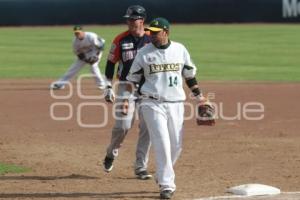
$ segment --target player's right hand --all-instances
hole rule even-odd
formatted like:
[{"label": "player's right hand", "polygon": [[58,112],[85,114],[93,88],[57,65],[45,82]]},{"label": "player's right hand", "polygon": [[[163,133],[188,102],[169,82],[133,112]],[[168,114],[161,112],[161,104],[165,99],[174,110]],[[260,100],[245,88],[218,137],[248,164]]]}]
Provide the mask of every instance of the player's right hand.
[{"label": "player's right hand", "polygon": [[124,99],[123,101],[122,108],[122,113],[123,115],[127,115],[128,113],[129,106],[129,102],[128,99]]},{"label": "player's right hand", "polygon": [[105,101],[109,103],[113,103],[115,100],[115,96],[114,92],[111,87],[107,87],[104,91]]}]

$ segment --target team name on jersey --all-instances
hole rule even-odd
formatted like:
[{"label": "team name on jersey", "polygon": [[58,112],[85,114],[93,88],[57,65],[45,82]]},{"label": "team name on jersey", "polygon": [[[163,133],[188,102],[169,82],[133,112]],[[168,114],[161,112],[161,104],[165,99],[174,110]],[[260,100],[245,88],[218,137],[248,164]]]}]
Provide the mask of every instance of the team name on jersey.
[{"label": "team name on jersey", "polygon": [[179,71],[180,69],[180,63],[173,63],[169,64],[151,64],[149,65],[150,73],[150,74],[162,72],[175,71]]}]

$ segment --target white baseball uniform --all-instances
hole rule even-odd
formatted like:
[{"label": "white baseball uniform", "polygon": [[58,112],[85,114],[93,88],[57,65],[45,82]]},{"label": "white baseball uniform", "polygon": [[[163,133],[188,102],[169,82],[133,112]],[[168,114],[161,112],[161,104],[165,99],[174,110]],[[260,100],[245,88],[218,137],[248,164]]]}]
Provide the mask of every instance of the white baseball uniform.
[{"label": "white baseball uniform", "polygon": [[[91,72],[95,77],[96,82],[97,86],[104,86],[105,84],[104,78],[103,78],[101,74],[98,66],[101,59],[102,54],[102,50],[104,46],[105,41],[104,39],[97,36],[97,34],[90,32],[85,32],[85,37],[81,40],[76,37],[73,40],[73,51],[75,55],[76,55],[76,60],[74,62],[69,68],[67,72],[55,83],[62,85],[63,85],[79,72],[79,71],[83,66],[87,64],[91,65]],[[85,54],[85,58],[86,57],[98,56],[98,61],[93,64],[86,63],[85,61],[81,60],[77,57],[77,55],[81,54],[81,53]]]},{"label": "white baseball uniform", "polygon": [[193,78],[196,74],[196,67],[192,62],[189,54],[185,47],[181,44],[176,42],[170,41],[168,45],[164,48],[156,48],[153,44],[149,44],[144,47],[138,52],[126,80],[133,82],[139,82],[143,79],[145,80],[140,89],[140,92],[143,97],[140,107],[142,114],[147,126],[154,149],[156,159],[157,179],[161,191],[166,190],[175,191],[176,187],[175,182],[175,175],[173,167],[181,151],[184,114],[184,101],[186,97],[183,87],[183,78]]}]

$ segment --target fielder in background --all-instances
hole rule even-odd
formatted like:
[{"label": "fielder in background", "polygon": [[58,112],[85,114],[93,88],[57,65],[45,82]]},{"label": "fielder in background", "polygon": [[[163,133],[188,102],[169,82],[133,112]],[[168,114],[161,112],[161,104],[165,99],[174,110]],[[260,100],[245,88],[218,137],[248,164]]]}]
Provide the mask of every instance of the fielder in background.
[{"label": "fielder in background", "polygon": [[[117,87],[117,93],[115,115],[116,117],[114,126],[112,130],[111,142],[107,148],[106,155],[103,163],[105,172],[110,172],[113,168],[113,161],[118,155],[119,149],[125,138],[135,119],[134,116],[135,115],[134,110],[126,116],[124,116],[121,110],[125,88],[126,86],[124,82],[133,62],[138,50],[150,42],[150,36],[144,30],[144,22],[146,18],[146,11],[142,6],[136,5],[128,7],[128,8],[124,17],[126,20],[128,26],[128,30],[116,36],[113,41],[107,62],[105,74],[108,81],[108,85],[105,91],[105,101],[112,103],[115,101],[115,95],[112,86],[112,81],[114,74],[115,64],[118,63],[118,69],[117,76],[119,80]],[[134,168],[134,172],[138,179],[146,180],[151,178],[152,175],[148,173],[147,168],[150,146],[150,138],[143,120],[140,116],[139,132],[139,136],[136,149],[136,160]],[[129,103],[134,109],[138,102],[137,95],[130,97]]]},{"label": "fielder in background", "polygon": [[[185,82],[199,102],[205,99],[202,95],[195,77],[196,73],[196,68],[191,60],[190,55],[187,50],[182,44],[169,40],[169,22],[163,18],[155,18],[146,29],[150,31],[152,43],[144,47],[138,52],[127,77],[127,80],[133,83],[138,83],[144,79],[144,82],[140,89],[142,98],[140,105],[141,112],[149,132],[156,159],[156,178],[159,185],[161,199],[170,199],[176,189],[175,180],[175,175],[173,167],[181,152],[182,148],[182,138],[184,115],[184,103],[186,96],[183,87],[183,80]],[[123,108],[125,113],[128,112],[128,108],[132,105],[128,104],[128,100],[124,100]],[[126,87],[127,95],[132,92],[130,87]]]},{"label": "fielder in background", "polygon": [[57,81],[50,85],[51,89],[63,89],[66,83],[76,75],[84,65],[89,64],[91,67],[91,72],[94,76],[96,81],[97,87],[100,89],[104,89],[106,85],[104,80],[101,74],[98,66],[101,59],[102,53],[104,48],[105,40],[94,33],[90,32],[85,32],[81,26],[75,25],[73,29],[75,37],[73,41],[73,52],[76,56],[76,60],[70,67],[66,73]]}]

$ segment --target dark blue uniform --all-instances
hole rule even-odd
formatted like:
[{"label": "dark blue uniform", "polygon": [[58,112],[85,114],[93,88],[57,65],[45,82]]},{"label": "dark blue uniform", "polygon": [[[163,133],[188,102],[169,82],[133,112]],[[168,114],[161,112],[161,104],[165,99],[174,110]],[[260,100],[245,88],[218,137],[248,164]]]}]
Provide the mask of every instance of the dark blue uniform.
[{"label": "dark blue uniform", "polygon": [[112,44],[111,49],[108,56],[108,60],[106,66],[105,74],[107,78],[108,79],[113,80],[114,70],[115,65],[118,61],[119,65],[118,68],[117,77],[122,81],[126,81],[126,77],[129,72],[131,66],[136,55],[138,50],[147,44],[151,42],[150,37],[148,32],[141,37],[135,37],[130,34],[128,30],[118,35],[114,40]]}]

